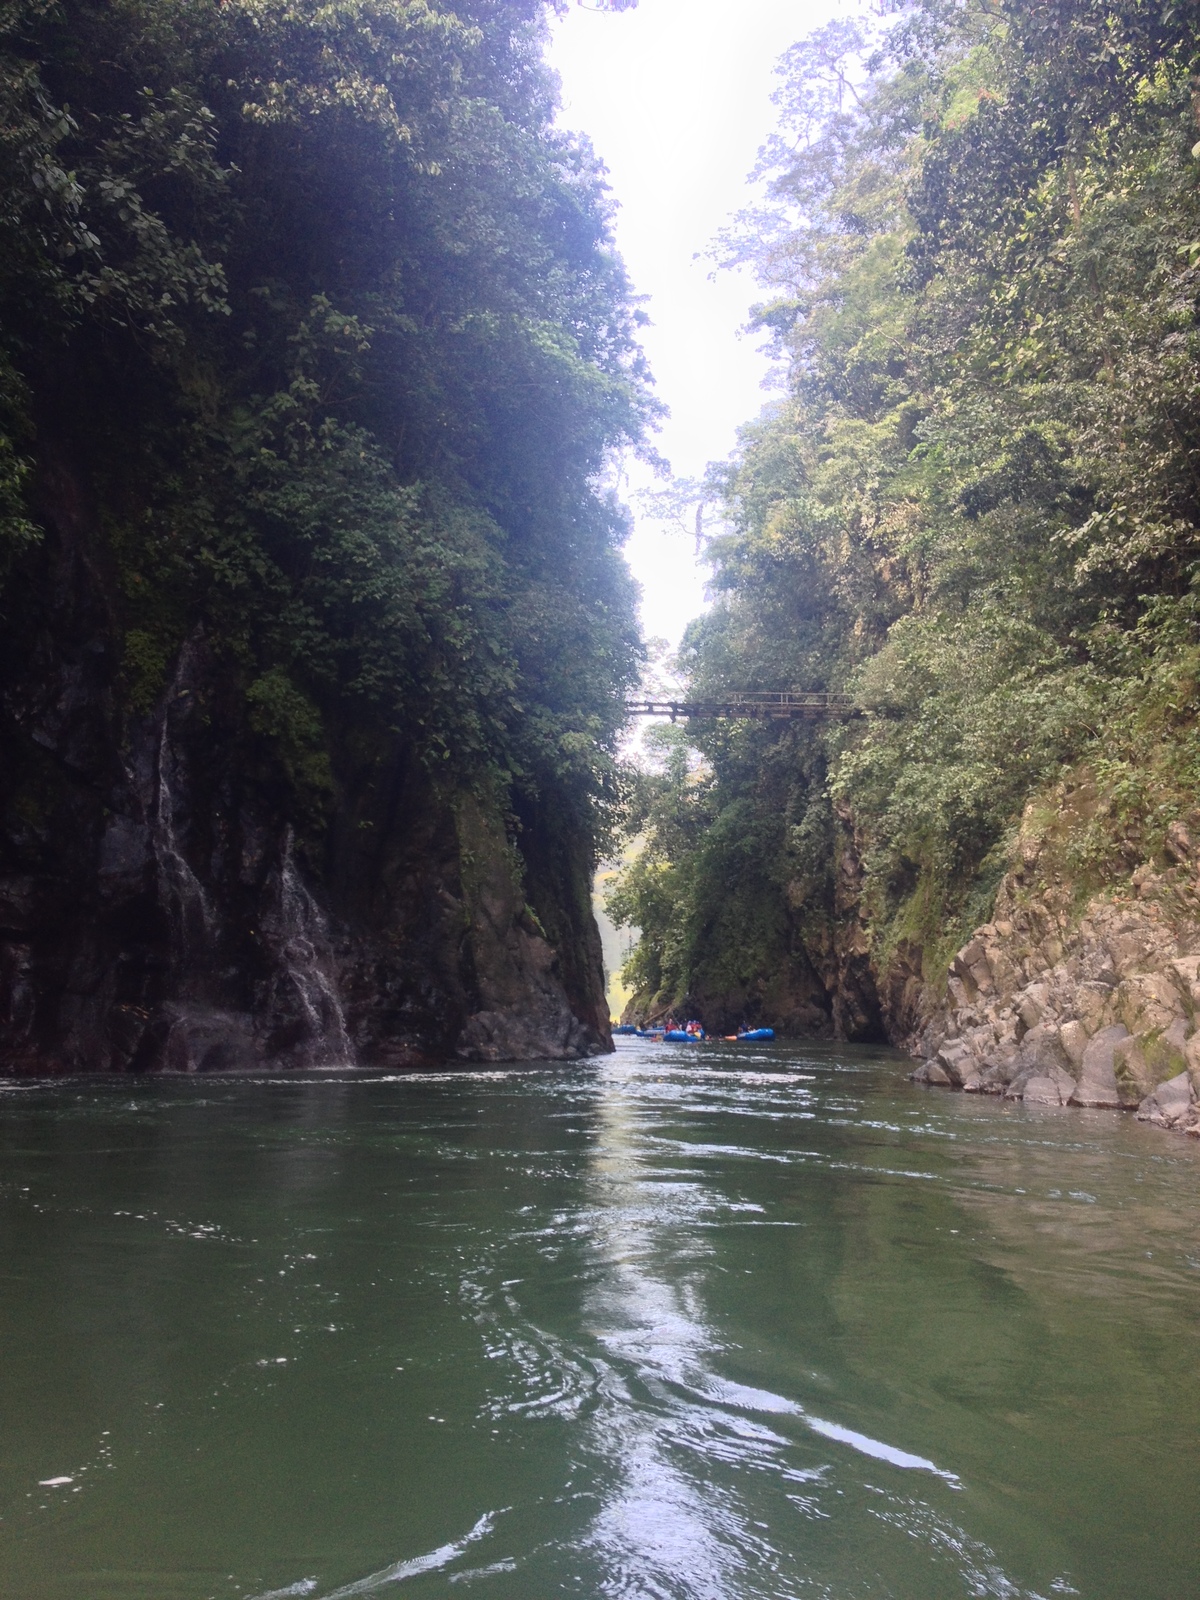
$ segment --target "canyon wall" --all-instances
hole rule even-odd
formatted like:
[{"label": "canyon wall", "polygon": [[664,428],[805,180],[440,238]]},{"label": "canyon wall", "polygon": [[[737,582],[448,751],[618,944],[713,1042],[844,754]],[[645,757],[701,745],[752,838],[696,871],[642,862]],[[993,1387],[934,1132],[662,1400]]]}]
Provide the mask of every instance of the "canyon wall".
[{"label": "canyon wall", "polygon": [[316,6],[15,0],[0,20],[0,802],[0,1072],[188,1070],[573,1058],[611,1045],[589,884],[597,845],[619,796],[614,757],[640,650],[633,585],[621,555],[627,515],[609,489],[612,463],[637,446],[656,410],[598,160],[558,126],[542,0],[456,10],[441,4]]},{"label": "canyon wall", "polygon": [[1090,892],[1065,872],[1060,847],[1075,817],[1071,794],[1059,794],[1059,814],[1039,827],[1036,808],[1028,810],[990,921],[980,926],[953,958],[943,986],[934,982],[918,998],[919,1024],[902,1042],[923,1060],[912,1076],[916,1081],[1041,1104],[1133,1110],[1142,1119],[1200,1137],[1200,851],[1183,820],[1169,825],[1161,858],[1143,863],[1126,878]]},{"label": "canyon wall", "polygon": [[348,739],[333,747],[339,802],[324,829],[291,815],[262,774],[246,706],[227,664],[198,627],[190,633],[155,704],[136,712],[123,695],[103,542],[79,484],[64,470],[44,483],[42,546],[12,579],[1,667],[0,766],[0,1070],[32,1073],[417,1064],[437,1060],[569,1059],[611,1048],[598,939],[590,909],[587,840],[560,836],[535,814],[516,833],[508,796],[485,784],[448,788],[397,739],[387,758],[364,763]]}]

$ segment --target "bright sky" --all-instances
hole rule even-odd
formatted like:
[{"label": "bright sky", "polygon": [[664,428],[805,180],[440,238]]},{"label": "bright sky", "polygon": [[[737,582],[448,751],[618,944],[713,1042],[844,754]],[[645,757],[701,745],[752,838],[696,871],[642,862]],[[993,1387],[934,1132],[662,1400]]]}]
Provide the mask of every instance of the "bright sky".
[{"label": "bright sky", "polygon": [[[712,282],[713,265],[706,254],[716,234],[752,197],[745,180],[774,122],[773,66],[785,47],[826,20],[836,8],[835,0],[640,0],[635,11],[605,14],[574,5],[556,24],[550,60],[562,78],[562,125],[586,133],[609,169],[611,189],[619,204],[617,242],[654,325],[644,330],[644,344],[657,381],[657,393],[672,411],[656,442],[677,476],[699,478],[710,460],[725,458],[735,446],[737,426],[753,418],[768,398],[761,386],[768,368],[752,336],[738,336],[759,291],[751,277],[722,270]],[[704,573],[693,558],[693,536],[687,530],[640,515],[626,554],[642,588],[645,633],[677,643],[687,622],[703,608]],[[629,489],[659,486],[634,463]]]}]

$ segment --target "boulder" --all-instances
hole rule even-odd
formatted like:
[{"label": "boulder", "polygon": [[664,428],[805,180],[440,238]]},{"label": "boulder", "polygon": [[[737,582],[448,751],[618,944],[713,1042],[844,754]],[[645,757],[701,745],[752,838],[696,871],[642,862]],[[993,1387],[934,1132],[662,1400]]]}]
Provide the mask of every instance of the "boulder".
[{"label": "boulder", "polygon": [[1131,883],[1140,899],[1150,899],[1154,897],[1159,889],[1162,881],[1151,864],[1147,863],[1137,869],[1131,876]]},{"label": "boulder", "polygon": [[1058,1026],[1049,1022],[1041,1022],[1034,1027],[1024,1036],[1018,1054],[1018,1070],[1031,1070],[1040,1075],[1050,1075],[1054,1070],[1065,1069],[1070,1065],[1070,1060],[1063,1046]]},{"label": "boulder", "polygon": [[952,971],[947,980],[947,988],[955,1006],[961,1008],[966,1008],[971,1005],[974,995],[962,978]]},{"label": "boulder", "polygon": [[1025,1030],[1033,1029],[1041,1020],[1043,1014],[1041,1008],[1033,998],[1026,993],[1020,996],[1016,1005],[1017,1014]]},{"label": "boulder", "polygon": [[1137,973],[1146,973],[1164,966],[1169,958],[1172,939],[1166,930],[1155,925],[1150,916],[1152,906],[1128,911],[1104,929],[1104,941],[1116,972],[1122,977]]},{"label": "boulder", "polygon": [[954,957],[951,970],[955,977],[965,984],[969,993],[988,994],[995,986],[986,951],[982,942],[977,938],[968,942]]},{"label": "boulder", "polygon": [[1187,1071],[1187,1047],[1191,1026],[1184,1018],[1177,1018],[1163,1031],[1151,1030],[1120,1042],[1114,1052],[1114,1070],[1124,1105],[1136,1105],[1158,1085]]},{"label": "boulder", "polygon": [[1044,983],[1036,983],[1028,986],[1024,993],[1018,997],[1016,1004],[1017,1013],[1027,1029],[1033,1029],[1043,1020],[1049,1001],[1049,987]]},{"label": "boulder", "polygon": [[917,1068],[911,1076],[913,1081],[928,1084],[945,1087],[952,1087],[951,1078],[936,1058],[927,1061]]},{"label": "boulder", "polygon": [[982,1052],[982,1070],[985,1077],[1003,1086],[1011,1081],[1020,1069],[1019,1051],[1016,1046],[1009,1041],[1001,1040]]},{"label": "boulder", "polygon": [[1000,944],[988,944],[986,951],[989,968],[993,976],[996,990],[1002,993],[1011,992],[1018,984],[1019,974],[1015,963],[1008,952]]},{"label": "boulder", "polygon": [[1118,1023],[1099,1030],[1089,1041],[1083,1055],[1078,1083],[1070,1098],[1073,1105],[1116,1108],[1122,1104],[1114,1070],[1114,1052],[1119,1042],[1129,1036],[1125,1025]]},{"label": "boulder", "polygon": [[[992,922],[981,924],[949,963],[949,993],[936,1018],[927,1016],[919,1053],[930,1065],[920,1070],[919,1081],[946,1083],[968,1092],[1001,1094],[1033,1104],[1141,1109],[1140,1116],[1189,1132],[1200,1127],[1200,886],[1184,889],[1184,879],[1200,868],[1200,841],[1179,824],[1169,835],[1165,853],[1178,865],[1143,864],[1125,887],[1115,886],[1094,895],[1080,917],[1068,883],[1023,880],[1019,870],[1000,889]],[[1023,824],[1023,848],[1041,847]]]},{"label": "boulder", "polygon": [[1121,1105],[1128,1107],[1137,1105],[1154,1088],[1157,1081],[1146,1057],[1143,1037],[1135,1035],[1118,1041],[1114,1047],[1112,1059],[1113,1069]]},{"label": "boulder", "polygon": [[1152,948],[1152,940],[1147,937],[1147,931],[1136,921],[1127,918],[1124,924],[1105,930],[1105,944],[1117,973],[1131,972],[1141,968],[1150,956]]},{"label": "boulder", "polygon": [[1181,865],[1187,865],[1193,858],[1195,847],[1186,825],[1181,821],[1175,820],[1166,829],[1165,852]]},{"label": "boulder", "polygon": [[1052,1078],[1033,1076],[1026,1081],[1022,1097],[1026,1104],[1033,1105],[1037,1104],[1061,1106],[1062,1099],[1057,1085]]},{"label": "boulder", "polygon": [[1186,1071],[1171,1079],[1159,1084],[1153,1092],[1146,1096],[1138,1106],[1137,1115],[1139,1120],[1149,1121],[1157,1125],[1171,1127],[1183,1122],[1190,1112],[1195,1100],[1195,1095],[1190,1077]]},{"label": "boulder", "polygon": [[961,1040],[952,1040],[943,1045],[938,1052],[936,1060],[946,1075],[949,1082],[959,1088],[978,1071],[979,1064],[978,1060],[968,1045]]},{"label": "boulder", "polygon": [[1024,1084],[1023,1099],[1026,1104],[1062,1106],[1069,1102],[1076,1089],[1076,1083],[1069,1073],[1057,1068],[1045,1076],[1033,1076]]},{"label": "boulder", "polygon": [[1046,965],[1052,968],[1057,967],[1063,958],[1064,948],[1060,939],[1052,935],[1044,940],[1041,947],[1041,954]]},{"label": "boulder", "polygon": [[1022,1099],[1026,1084],[1039,1075],[1034,1069],[1025,1069],[1017,1073],[1010,1081],[1005,1091],[1005,1098],[1015,1100]]},{"label": "boulder", "polygon": [[1185,1066],[1198,1093],[1200,1093],[1200,1033],[1195,1033],[1187,1042],[1185,1046]]},{"label": "boulder", "polygon": [[1091,1034],[1112,1022],[1111,1009],[1113,998],[1113,987],[1100,981],[1092,980],[1079,984],[1075,994],[1075,1009],[1086,1030]]},{"label": "boulder", "polygon": [[1174,959],[1169,964],[1169,969],[1182,996],[1188,1004],[1194,1016],[1200,1009],[1200,955],[1190,955]]},{"label": "boulder", "polygon": [[1189,1020],[1183,1017],[1177,1017],[1166,1030],[1146,1047],[1147,1058],[1159,1082],[1175,1076],[1187,1068],[1186,1046],[1194,1030]]},{"label": "boulder", "polygon": [[975,1055],[981,1059],[996,1047],[996,1036],[992,1025],[988,1021],[979,1025],[966,1029],[961,1036],[962,1041]]},{"label": "boulder", "polygon": [[1116,996],[1117,1015],[1131,1033],[1138,1034],[1166,1030],[1182,1013],[1181,997],[1172,976],[1166,973],[1140,972],[1125,977],[1118,988]]},{"label": "boulder", "polygon": [[983,1094],[1002,1095],[1013,1075],[1014,1064],[1012,1059],[996,1061],[985,1061],[977,1076],[969,1080],[964,1086],[964,1090]]}]

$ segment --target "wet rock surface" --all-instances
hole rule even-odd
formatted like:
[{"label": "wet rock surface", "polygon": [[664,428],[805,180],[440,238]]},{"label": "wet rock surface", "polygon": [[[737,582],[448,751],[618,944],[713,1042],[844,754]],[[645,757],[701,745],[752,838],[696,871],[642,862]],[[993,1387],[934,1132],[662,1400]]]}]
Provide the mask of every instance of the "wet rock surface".
[{"label": "wet rock surface", "polygon": [[611,1048],[597,934],[590,910],[590,862],[529,817],[514,843],[502,798],[445,791],[400,750],[366,782],[348,765],[345,804],[327,829],[306,828],[261,775],[232,674],[196,628],[182,646],[164,691],[145,710],[131,710],[123,697],[115,630],[79,504],[65,492],[51,499],[40,571],[28,580],[0,652],[0,1072],[202,1071],[379,1063],[402,1067],[434,1060],[567,1059]]}]

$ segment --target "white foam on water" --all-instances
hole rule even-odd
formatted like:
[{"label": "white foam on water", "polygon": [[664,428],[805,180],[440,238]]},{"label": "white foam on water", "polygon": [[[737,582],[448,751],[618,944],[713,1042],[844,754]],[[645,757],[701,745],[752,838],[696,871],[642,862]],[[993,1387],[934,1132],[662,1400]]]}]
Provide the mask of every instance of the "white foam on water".
[{"label": "white foam on water", "polygon": [[514,1078],[534,1077],[545,1071],[535,1064],[528,1067],[472,1070],[450,1068],[445,1070],[419,1071],[385,1075],[363,1080],[375,1083],[399,1084],[437,1082],[453,1083],[475,1081],[491,1082]]},{"label": "white foam on water", "polygon": [[450,1575],[449,1583],[469,1583],[478,1579],[518,1570],[518,1562],[510,1557],[482,1567],[469,1569]]},{"label": "white foam on water", "polygon": [[814,1432],[833,1441],[847,1445],[865,1455],[903,1469],[929,1472],[957,1489],[962,1487],[961,1481],[955,1474],[937,1466],[934,1462],[833,1422],[812,1415],[798,1404],[771,1392],[724,1380],[711,1380],[702,1391],[709,1397],[725,1404],[751,1411],[791,1415],[800,1419]]},{"label": "white foam on water", "polygon": [[963,1486],[957,1475],[940,1468],[932,1461],[904,1451],[838,1424],[829,1422],[806,1413],[801,1413],[806,1424],[815,1432],[834,1441],[846,1444],[866,1455],[904,1469],[926,1471],[940,1478],[953,1488],[959,1489]]},{"label": "white foam on water", "polygon": [[489,1512],[483,1515],[462,1539],[445,1544],[428,1553],[396,1564],[329,1593],[323,1600],[350,1600],[350,1597],[372,1593],[382,1588],[426,1573],[443,1569],[464,1553],[473,1544],[491,1532],[497,1513]]}]

